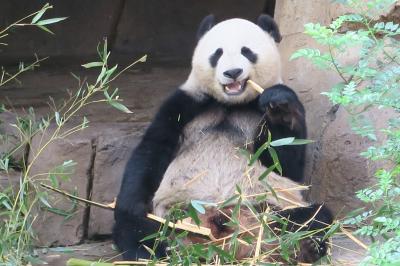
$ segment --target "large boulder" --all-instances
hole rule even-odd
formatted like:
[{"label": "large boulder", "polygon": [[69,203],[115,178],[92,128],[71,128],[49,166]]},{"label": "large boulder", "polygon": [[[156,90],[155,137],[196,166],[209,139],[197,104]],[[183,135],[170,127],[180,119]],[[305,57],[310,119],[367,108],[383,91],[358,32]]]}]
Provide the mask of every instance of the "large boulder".
[{"label": "large boulder", "polygon": [[[59,189],[75,194],[80,197],[87,198],[90,191],[88,191],[91,174],[90,170],[93,166],[94,149],[93,145],[94,141],[91,136],[83,133],[71,136],[66,139],[57,139],[46,145],[55,128],[50,128],[44,135],[40,134],[36,135],[33,139],[29,157],[29,161],[32,165],[30,172],[30,177],[35,177],[36,181],[43,180],[44,183],[48,183],[48,172],[55,172],[55,169],[66,161],[72,160],[77,163],[74,168],[69,180],[62,180],[57,173],[59,185]],[[73,245],[81,242],[85,234],[85,226],[88,208],[83,204],[79,202],[74,202],[63,195],[54,192],[48,191],[48,201],[53,209],[40,208],[36,210],[37,217],[33,226],[37,236],[37,244],[41,246],[64,245]],[[68,216],[58,214],[56,209],[60,210],[72,215]],[[46,148],[41,150],[42,146]]]},{"label": "large boulder", "polygon": [[[110,203],[114,201],[118,194],[120,187],[125,166],[129,158],[132,151],[139,141],[146,125],[142,124],[128,124],[111,127],[115,130],[111,132],[103,134],[97,138],[96,145],[96,151],[93,168],[93,177],[91,191],[91,200],[102,203]],[[112,228],[114,221],[113,211],[92,206],[90,206],[90,212],[88,230],[88,237],[91,238],[101,235],[111,234]]]},{"label": "large boulder", "polygon": [[[289,61],[290,56],[297,50],[303,48],[319,48],[326,52],[327,48],[321,47],[313,40],[304,34],[304,24],[312,22],[328,26],[334,18],[351,11],[339,4],[333,4],[328,0],[305,1],[297,0],[283,0],[277,1],[275,17],[280,27],[283,39],[279,47],[282,57],[283,64],[284,82],[296,90],[306,109],[308,132],[308,138],[316,142],[307,146],[307,162],[305,172],[306,182],[312,185],[308,195],[310,201],[326,202],[334,212],[344,214],[349,210],[358,207],[361,203],[355,196],[355,191],[372,184],[374,175],[377,165],[360,156],[360,152],[364,151],[374,143],[354,133],[349,126],[350,115],[341,107],[333,106],[326,96],[321,95],[321,92],[329,91],[334,85],[341,81],[339,75],[333,71],[325,71],[319,70],[306,59],[300,59]],[[393,113],[374,110],[365,114],[382,127],[385,121],[393,115]],[[358,58],[358,48],[348,49],[346,54],[339,60],[343,63],[355,63]]]}]

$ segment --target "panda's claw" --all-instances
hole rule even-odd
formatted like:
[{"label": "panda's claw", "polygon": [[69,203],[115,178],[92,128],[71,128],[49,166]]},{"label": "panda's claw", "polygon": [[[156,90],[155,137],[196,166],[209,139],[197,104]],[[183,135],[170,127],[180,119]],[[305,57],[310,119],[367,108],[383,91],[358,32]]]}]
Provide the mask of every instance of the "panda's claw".
[{"label": "panda's claw", "polygon": [[312,263],[317,261],[327,254],[327,245],[326,240],[323,240],[319,237],[309,237],[311,238],[307,238],[300,241],[300,251],[296,259],[297,261],[305,263]]}]

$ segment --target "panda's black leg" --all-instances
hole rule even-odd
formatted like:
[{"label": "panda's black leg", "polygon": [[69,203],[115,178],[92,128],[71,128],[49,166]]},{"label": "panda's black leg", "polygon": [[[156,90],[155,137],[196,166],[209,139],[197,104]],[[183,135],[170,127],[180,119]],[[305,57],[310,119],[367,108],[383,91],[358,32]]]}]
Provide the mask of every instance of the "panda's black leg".
[{"label": "panda's black leg", "polygon": [[[160,224],[143,217],[138,216],[134,217],[125,215],[122,213],[117,213],[114,215],[118,216],[117,222],[114,226],[113,231],[113,236],[115,243],[121,251],[122,255],[125,260],[137,260],[140,258],[146,259],[150,258],[150,254],[144,246],[148,246],[152,250],[155,242],[154,239],[145,241],[140,241],[144,238],[158,231],[160,226]],[[155,250],[157,258],[165,257],[165,244],[160,242]]]},{"label": "panda's black leg", "polygon": [[298,230],[303,231],[318,231],[310,237],[300,240],[300,249],[295,260],[306,263],[311,263],[316,261],[327,254],[327,245],[326,240],[323,240],[324,235],[333,221],[333,217],[330,211],[326,206],[319,204],[314,204],[307,207],[302,207],[290,209],[278,212],[278,215],[288,220],[287,230],[293,232]]},{"label": "panda's black leg", "polygon": [[[209,97],[205,96],[199,99],[195,98],[182,90],[178,89],[166,100],[160,108],[153,121],[146,131],[142,139],[133,152],[127,163],[124,174],[114,213],[116,223],[114,229],[113,238],[120,251],[124,252],[124,258],[128,259],[145,258],[149,256],[143,245],[153,248],[152,241],[140,242],[143,238],[158,231],[159,225],[146,218],[146,214],[152,211],[152,199],[161,182],[165,172],[179,147],[181,137],[185,126],[197,116],[203,112],[212,101]],[[165,253],[165,247],[161,246],[156,251],[157,257],[162,257]]]}]

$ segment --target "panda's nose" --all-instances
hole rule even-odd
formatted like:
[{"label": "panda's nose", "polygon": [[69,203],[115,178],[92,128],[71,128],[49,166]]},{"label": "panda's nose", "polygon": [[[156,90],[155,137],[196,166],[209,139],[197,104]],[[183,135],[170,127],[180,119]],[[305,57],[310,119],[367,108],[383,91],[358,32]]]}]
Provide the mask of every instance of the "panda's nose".
[{"label": "panda's nose", "polygon": [[223,75],[229,78],[234,79],[235,79],[240,76],[241,73],[242,75],[243,69],[239,68],[235,68],[233,69],[228,70],[224,72],[223,71]]}]

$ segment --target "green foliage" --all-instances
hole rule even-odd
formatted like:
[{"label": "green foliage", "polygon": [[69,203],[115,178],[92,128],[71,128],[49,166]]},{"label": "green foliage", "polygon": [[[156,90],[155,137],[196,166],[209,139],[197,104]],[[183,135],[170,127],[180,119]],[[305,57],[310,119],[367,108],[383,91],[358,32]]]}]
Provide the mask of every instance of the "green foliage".
[{"label": "green foliage", "polygon": [[[327,92],[323,93],[335,104],[339,104],[348,110],[351,115],[351,126],[354,132],[371,140],[374,145],[360,154],[373,161],[382,161],[386,166],[376,171],[375,176],[377,182],[374,186],[363,189],[357,192],[356,196],[371,207],[352,214],[342,222],[358,226],[357,234],[371,237],[373,242],[368,251],[368,255],[362,263],[364,265],[400,265],[400,186],[399,182],[400,164],[400,68],[400,45],[399,41],[400,31],[399,25],[393,22],[376,21],[370,17],[378,17],[389,10],[395,0],[343,0],[336,1],[347,5],[358,13],[348,14],[338,17],[328,27],[312,23],[305,25],[305,33],[312,37],[315,41],[324,47],[325,52],[312,48],[302,49],[292,54],[292,59],[303,57],[312,61],[317,67],[336,71],[343,80]],[[385,126],[377,128],[365,113],[366,111],[386,109],[394,115]],[[358,53],[358,62],[347,63],[339,58],[344,57],[348,49],[356,46]],[[356,25],[354,30],[346,30],[347,25]],[[379,134],[384,136],[377,143]]]},{"label": "green foliage", "polygon": [[[23,116],[17,116],[15,123],[10,125],[17,130],[20,142],[10,150],[0,154],[0,171],[7,173],[11,167],[16,168],[12,156],[17,152],[24,152],[26,147],[31,147],[32,137],[37,136],[40,140],[28,163],[28,158],[24,158],[18,168],[20,174],[18,186],[11,185],[0,192],[0,265],[8,266],[33,264],[41,262],[34,256],[32,243],[35,236],[32,226],[36,218],[35,210],[39,208],[55,213],[69,219],[77,210],[77,200],[71,200],[71,206],[67,209],[60,209],[53,206],[49,199],[47,192],[42,189],[39,183],[46,181],[54,187],[58,187],[60,181],[67,181],[73,176],[74,168],[77,163],[72,160],[68,160],[44,173],[32,173],[32,168],[40,159],[40,155],[56,140],[63,139],[88,127],[89,122],[85,116],[80,122],[76,123],[76,114],[90,104],[104,102],[117,109],[128,113],[132,112],[122,104],[118,94],[118,89],[111,88],[111,82],[115,80],[120,74],[139,62],[145,62],[146,55],[119,71],[117,65],[110,67],[108,61],[110,54],[107,48],[107,41],[98,46],[99,61],[82,65],[86,68],[99,68],[99,75],[94,83],[83,82],[75,76],[79,80],[78,88],[58,105],[51,101],[53,112],[47,116],[41,117],[36,116],[33,108],[29,108],[27,114]],[[52,33],[47,26],[61,21],[66,18],[59,18],[41,19],[46,11],[53,7],[47,4],[42,9],[19,20],[0,31],[0,39],[7,37],[9,29],[25,26],[33,26]],[[17,76],[28,70],[35,69],[43,59],[36,58],[34,63],[27,65],[20,63],[17,73],[11,74],[2,68],[0,75],[0,87],[9,82],[17,81]],[[0,112],[13,112],[0,105]],[[100,100],[97,95],[105,97]],[[1,46],[7,43],[0,43]]]},{"label": "green foliage", "polygon": [[[5,28],[0,30],[0,45],[7,46],[8,44],[4,41],[9,34],[9,32],[15,28],[24,27],[30,26],[37,27],[51,34],[55,34],[48,28],[48,25],[55,24],[68,18],[62,17],[46,19],[42,19],[43,15],[49,10],[54,7],[46,3],[40,10],[33,13],[11,24]],[[35,54],[35,61],[27,65],[22,62],[20,62],[18,67],[18,71],[14,73],[9,73],[1,65],[0,78],[0,87],[11,81],[18,81],[17,77],[21,74],[27,71],[32,70],[36,67],[40,66],[40,62],[41,62],[47,59],[47,57],[43,58],[38,58]]]}]

